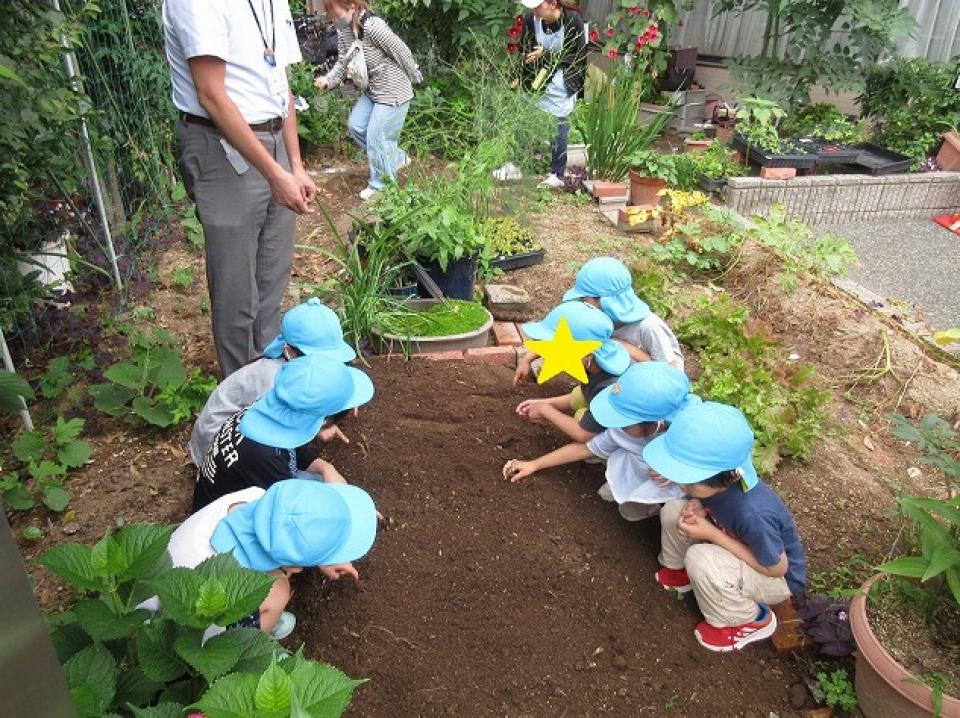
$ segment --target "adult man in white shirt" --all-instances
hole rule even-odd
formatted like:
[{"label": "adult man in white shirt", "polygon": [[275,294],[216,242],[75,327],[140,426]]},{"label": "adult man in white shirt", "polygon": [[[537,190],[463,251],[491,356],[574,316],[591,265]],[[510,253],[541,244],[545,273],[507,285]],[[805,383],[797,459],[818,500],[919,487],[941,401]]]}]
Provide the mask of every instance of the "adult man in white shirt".
[{"label": "adult man in white shirt", "polygon": [[206,241],[206,263],[214,339],[222,372],[225,377],[259,354],[280,331],[280,303],[290,279],[296,215],[311,212],[316,189],[303,167],[299,151],[295,112],[287,81],[286,66],[302,60],[287,0],[163,0],[163,18],[166,52],[171,72],[174,104],[178,107],[177,140],[178,161],[187,191],[196,204]]}]

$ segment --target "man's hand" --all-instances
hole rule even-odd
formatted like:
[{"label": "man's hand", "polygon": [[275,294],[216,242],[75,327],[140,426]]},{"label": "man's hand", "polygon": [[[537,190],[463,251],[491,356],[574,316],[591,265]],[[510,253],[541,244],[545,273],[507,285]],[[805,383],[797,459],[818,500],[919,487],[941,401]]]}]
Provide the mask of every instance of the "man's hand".
[{"label": "man's hand", "polygon": [[314,80],[315,87],[321,91],[325,91],[330,88],[328,88],[328,80],[324,77],[316,77]]},{"label": "man's hand", "polygon": [[293,176],[299,185],[301,194],[306,204],[308,213],[313,213],[313,203],[316,196],[317,189],[312,179],[303,167],[299,166],[292,171]]},{"label": "man's hand", "polygon": [[321,441],[326,443],[336,439],[338,439],[344,443],[349,444],[350,442],[349,438],[342,432],[338,426],[334,424],[323,429],[318,433],[318,437]]},{"label": "man's hand", "polygon": [[517,482],[526,477],[531,475],[537,471],[537,464],[533,461],[511,460],[505,463],[502,472],[504,478],[509,480],[513,483]]},{"label": "man's hand", "polygon": [[524,61],[527,64],[533,63],[542,56],[544,52],[544,47],[537,45],[539,46],[534,47],[532,51],[525,56]]},{"label": "man's hand", "polygon": [[303,194],[300,183],[291,172],[281,170],[270,182],[271,189],[275,200],[281,205],[290,209],[300,215],[313,211],[308,206]]},{"label": "man's hand", "polygon": [[346,563],[327,565],[322,565],[317,568],[330,580],[339,580],[341,576],[347,575],[352,577],[355,581],[359,581],[359,575],[352,563]]},{"label": "man's hand", "polygon": [[714,538],[720,530],[706,518],[694,514],[686,517],[681,514],[677,522],[677,529],[680,534],[693,541],[701,541],[714,542]]}]

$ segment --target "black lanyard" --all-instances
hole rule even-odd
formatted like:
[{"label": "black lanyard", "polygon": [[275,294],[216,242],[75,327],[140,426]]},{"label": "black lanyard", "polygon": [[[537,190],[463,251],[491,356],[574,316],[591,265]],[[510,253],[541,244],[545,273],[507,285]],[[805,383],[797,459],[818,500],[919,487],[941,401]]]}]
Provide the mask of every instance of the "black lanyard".
[{"label": "black lanyard", "polygon": [[272,67],[276,67],[276,59],[274,54],[274,50],[276,46],[276,26],[274,16],[274,9],[273,0],[270,0],[270,20],[272,28],[272,32],[271,43],[268,45],[260,20],[253,5],[252,0],[248,0],[248,4],[251,10],[264,46],[264,52],[263,54],[265,62]]}]

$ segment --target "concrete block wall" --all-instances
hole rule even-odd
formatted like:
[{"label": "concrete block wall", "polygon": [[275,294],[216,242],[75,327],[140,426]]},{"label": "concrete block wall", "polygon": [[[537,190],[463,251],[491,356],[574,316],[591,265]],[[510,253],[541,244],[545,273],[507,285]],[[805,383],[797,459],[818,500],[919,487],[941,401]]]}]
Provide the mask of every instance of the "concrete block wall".
[{"label": "concrete block wall", "polygon": [[789,180],[767,180],[756,177],[729,178],[724,193],[726,204],[743,216],[766,212],[772,204],[782,204],[789,214],[797,216],[809,223],[870,221],[876,219],[928,218],[940,214],[960,212],[960,172],[934,172],[878,176],[841,174],[800,177]]}]

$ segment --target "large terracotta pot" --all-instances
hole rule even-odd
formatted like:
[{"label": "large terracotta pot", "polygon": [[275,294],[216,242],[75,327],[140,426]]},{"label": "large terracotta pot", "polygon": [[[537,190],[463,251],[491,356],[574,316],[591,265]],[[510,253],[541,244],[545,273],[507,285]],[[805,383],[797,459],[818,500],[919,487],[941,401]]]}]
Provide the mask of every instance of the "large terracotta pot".
[{"label": "large terracotta pot", "polygon": [[646,177],[631,169],[629,173],[630,181],[630,189],[629,196],[631,205],[659,205],[660,199],[657,193],[668,185],[665,180]]},{"label": "large terracotta pot", "polygon": [[947,171],[953,171],[960,170],[960,134],[953,132],[948,132],[943,135],[943,144],[937,156],[937,162],[941,169]]},{"label": "large terracotta pot", "polygon": [[[912,682],[913,676],[885,650],[869,626],[866,610],[867,595],[874,581],[885,579],[880,574],[868,580],[851,602],[850,615],[850,624],[858,649],[856,660],[855,683],[858,702],[865,718],[925,718],[934,715],[930,699],[931,690],[925,686]],[[942,701],[941,718],[960,718],[960,700],[944,694]]]}]

